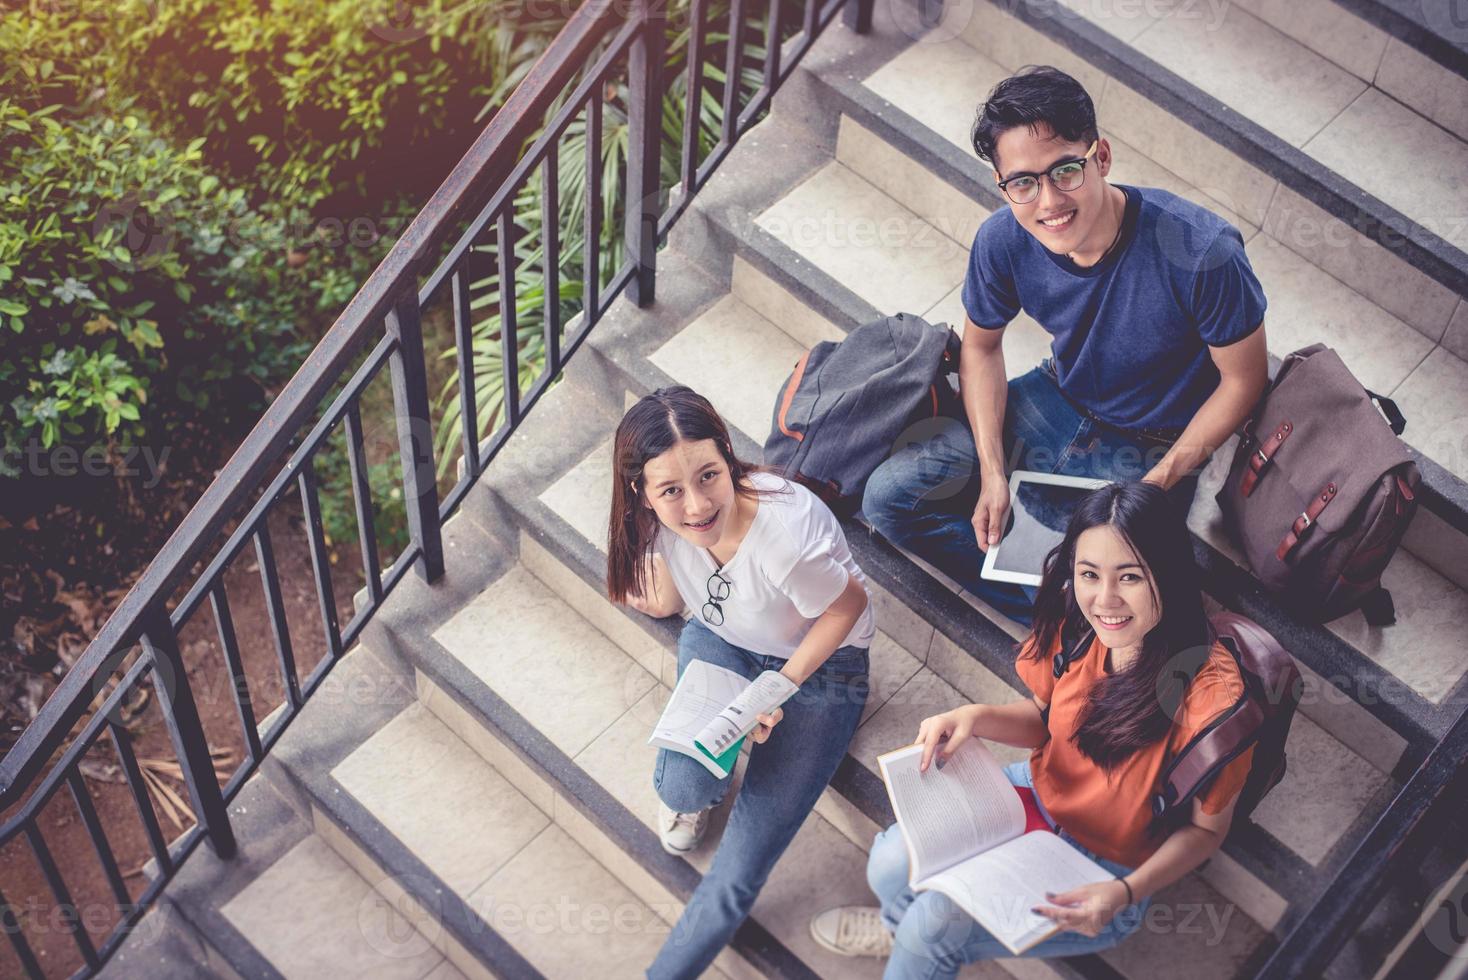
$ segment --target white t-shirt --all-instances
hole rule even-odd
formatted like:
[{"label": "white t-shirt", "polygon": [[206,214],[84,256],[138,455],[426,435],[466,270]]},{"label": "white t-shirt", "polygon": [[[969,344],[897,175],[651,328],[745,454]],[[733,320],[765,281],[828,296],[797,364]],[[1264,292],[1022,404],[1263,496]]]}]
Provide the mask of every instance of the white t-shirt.
[{"label": "white t-shirt", "polygon": [[[841,526],[828,507],[806,488],[772,473],[755,472],[748,479],[757,489],[782,491],[761,496],[753,522],[732,558],[721,571],[730,584],[729,597],[721,601],[723,625],[710,624],[701,614],[709,599],[708,580],[718,567],[706,549],[695,546],[661,524],[652,550],[664,558],[676,588],[694,617],[726,641],[751,652],[788,659],[813,624],[845,590],[848,574],[866,587],[865,577],[852,557]],[[870,602],[841,644],[869,648],[876,630]]]}]

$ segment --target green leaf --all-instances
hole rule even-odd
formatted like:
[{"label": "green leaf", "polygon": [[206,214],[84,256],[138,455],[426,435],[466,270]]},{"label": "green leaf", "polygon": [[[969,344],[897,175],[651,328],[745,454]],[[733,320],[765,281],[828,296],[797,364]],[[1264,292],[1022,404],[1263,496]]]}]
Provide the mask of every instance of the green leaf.
[{"label": "green leaf", "polygon": [[6,314],[17,317],[24,315],[29,311],[29,306],[25,304],[9,299],[0,298],[0,313]]}]

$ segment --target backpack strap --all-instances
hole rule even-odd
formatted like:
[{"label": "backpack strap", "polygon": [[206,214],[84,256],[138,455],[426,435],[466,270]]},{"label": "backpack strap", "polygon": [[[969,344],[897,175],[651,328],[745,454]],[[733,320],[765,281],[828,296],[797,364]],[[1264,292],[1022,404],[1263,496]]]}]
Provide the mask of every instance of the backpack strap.
[{"label": "backpack strap", "polygon": [[[1071,664],[1084,656],[1089,649],[1095,636],[1094,630],[1087,628],[1083,630],[1078,628],[1072,629],[1067,627],[1062,629],[1061,648],[1052,658],[1052,673],[1057,680],[1065,674]],[[1049,703],[1041,713],[1042,723],[1048,724]]]},{"label": "backpack strap", "polygon": [[1241,477],[1240,490],[1244,497],[1250,496],[1254,489],[1263,470],[1271,461],[1293,430],[1292,422],[1286,420],[1281,422],[1273,435],[1260,441],[1250,457],[1247,468]]},{"label": "backpack strap", "polygon": [[787,415],[804,374],[810,355],[810,351],[805,351],[798,360],[789,379],[781,401],[778,414],[778,425],[782,433],[798,441],[803,441],[805,433],[788,428]]},{"label": "backpack strap", "polygon": [[[1227,764],[1248,750],[1255,742],[1264,720],[1263,708],[1250,696],[1246,685],[1243,693],[1233,706],[1191,739],[1164,768],[1159,778],[1160,789],[1151,802],[1154,816],[1161,818],[1190,802]],[[1234,658],[1242,674],[1244,670],[1242,658],[1231,637],[1219,635],[1218,639]]]},{"label": "backpack strap", "polygon": [[1338,493],[1338,487],[1334,482],[1330,482],[1311,501],[1304,512],[1293,522],[1289,531],[1281,541],[1276,551],[1276,557],[1282,563],[1286,562],[1301,538],[1316,521],[1320,515]]}]

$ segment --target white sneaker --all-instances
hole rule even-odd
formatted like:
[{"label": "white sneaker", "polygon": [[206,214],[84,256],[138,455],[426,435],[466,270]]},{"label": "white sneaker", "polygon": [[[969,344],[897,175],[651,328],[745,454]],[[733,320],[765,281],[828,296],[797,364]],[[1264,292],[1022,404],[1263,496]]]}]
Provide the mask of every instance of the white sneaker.
[{"label": "white sneaker", "polygon": [[659,806],[659,835],[664,850],[671,854],[682,856],[692,851],[698,846],[704,835],[707,828],[710,808],[688,813],[674,811],[660,801]]},{"label": "white sneaker", "polygon": [[832,952],[845,956],[888,957],[893,949],[894,937],[882,922],[879,909],[875,907],[845,906],[828,909],[815,915],[810,921],[810,934],[820,946]]}]

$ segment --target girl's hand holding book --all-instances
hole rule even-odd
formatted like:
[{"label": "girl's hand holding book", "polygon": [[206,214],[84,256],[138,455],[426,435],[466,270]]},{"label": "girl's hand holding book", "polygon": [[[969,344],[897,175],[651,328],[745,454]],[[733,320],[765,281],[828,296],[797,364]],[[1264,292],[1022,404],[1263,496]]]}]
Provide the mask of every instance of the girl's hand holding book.
[{"label": "girl's hand holding book", "polygon": [[1045,893],[1052,905],[1035,906],[1031,911],[1051,919],[1066,929],[1091,937],[1097,936],[1127,903],[1126,887],[1118,879],[1084,885],[1061,893]]},{"label": "girl's hand holding book", "polygon": [[[936,764],[940,769],[965,740],[975,733],[978,711],[978,705],[966,705],[925,719],[920,724],[915,742],[923,744],[924,749],[919,768],[919,772],[926,772],[936,754]],[[937,747],[943,742],[942,749]]]},{"label": "girl's hand holding book", "polygon": [[760,723],[751,733],[750,738],[757,743],[763,743],[768,739],[774,726],[783,718],[783,708],[777,707],[772,714],[762,714],[756,715]]}]

